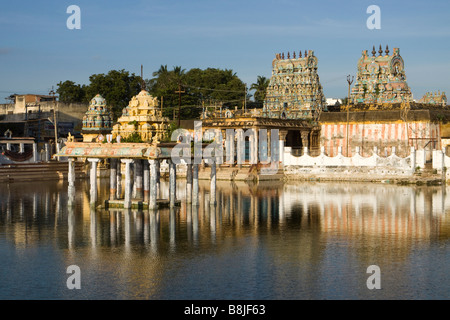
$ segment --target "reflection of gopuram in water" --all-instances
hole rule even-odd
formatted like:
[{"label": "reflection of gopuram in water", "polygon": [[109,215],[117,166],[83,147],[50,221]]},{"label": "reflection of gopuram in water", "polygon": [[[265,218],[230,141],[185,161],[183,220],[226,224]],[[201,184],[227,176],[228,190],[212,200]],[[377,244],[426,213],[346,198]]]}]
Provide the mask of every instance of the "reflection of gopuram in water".
[{"label": "reflection of gopuram in water", "polygon": [[[200,181],[200,201],[198,206],[186,205],[186,194],[181,187],[178,194],[182,202],[181,207],[152,210],[115,209],[105,210],[95,210],[89,203],[89,192],[85,191],[76,193],[77,206],[66,207],[67,197],[66,188],[62,183],[45,192],[36,191],[24,184],[15,188],[10,185],[1,187],[1,207],[0,225],[3,230],[13,230],[15,244],[26,246],[52,239],[69,248],[86,245],[86,238],[90,238],[92,247],[109,246],[147,245],[156,250],[161,243],[173,247],[185,242],[195,245],[207,245],[221,242],[226,235],[240,236],[267,233],[272,229],[314,230],[321,242],[328,237],[342,237],[351,241],[361,241],[361,245],[383,241],[395,243],[407,250],[411,240],[434,241],[450,237],[450,227],[447,213],[450,208],[450,200],[444,187],[410,187],[339,184],[308,184],[288,185],[249,186],[243,182],[231,185],[227,182],[219,182],[217,190],[217,206],[209,204],[209,182]],[[166,194],[169,183],[163,182],[161,188]],[[109,193],[105,192],[99,196],[106,199]],[[79,185],[78,188],[88,190],[88,186]]]}]

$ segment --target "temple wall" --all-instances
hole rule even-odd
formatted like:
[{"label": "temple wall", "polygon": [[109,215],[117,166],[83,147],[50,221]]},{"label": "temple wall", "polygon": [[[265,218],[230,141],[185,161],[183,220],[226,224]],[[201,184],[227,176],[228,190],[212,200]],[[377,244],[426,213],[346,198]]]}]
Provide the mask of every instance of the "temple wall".
[{"label": "temple wall", "polygon": [[[440,147],[440,141],[439,124],[420,122],[407,122],[361,123],[349,122],[348,127],[349,136],[348,139],[348,155],[353,157],[356,147],[360,147],[360,151],[363,156],[371,156],[375,146],[379,155],[387,156],[392,154],[392,148],[395,147],[398,156],[406,156],[409,152],[411,145],[417,149],[422,149],[426,147],[430,150]],[[347,155],[347,123],[322,123],[320,140],[321,146],[325,148],[325,154],[332,157],[337,155],[338,148],[341,147],[345,155]],[[433,144],[428,142],[433,140]]]},{"label": "temple wall", "polygon": [[359,152],[359,148],[356,148],[356,152],[352,157],[347,157],[342,154],[342,148],[339,146],[337,155],[333,156],[326,155],[323,147],[319,156],[315,157],[309,156],[306,149],[304,155],[297,157],[292,155],[290,147],[285,147],[283,164],[284,166],[284,173],[287,178],[311,178],[325,180],[384,180],[413,177],[417,167],[424,168],[426,162],[425,151],[410,148],[410,153],[405,157],[398,156],[395,152],[387,157],[377,155],[377,151],[375,147],[371,156],[361,156]]}]

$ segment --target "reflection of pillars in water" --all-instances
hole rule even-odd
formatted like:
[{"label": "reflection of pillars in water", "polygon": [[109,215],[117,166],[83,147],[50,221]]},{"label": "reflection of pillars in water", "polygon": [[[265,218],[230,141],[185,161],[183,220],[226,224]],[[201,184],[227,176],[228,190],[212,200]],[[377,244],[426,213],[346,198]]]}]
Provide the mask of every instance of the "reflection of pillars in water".
[{"label": "reflection of pillars in water", "polygon": [[50,194],[48,190],[45,194],[45,201],[44,214],[45,218],[48,218],[51,205],[50,202]]},{"label": "reflection of pillars in water", "polygon": [[196,246],[198,243],[198,239],[199,221],[198,213],[199,207],[196,205],[192,207],[192,225],[193,241]]},{"label": "reflection of pillars in water", "polygon": [[[38,208],[38,197],[37,193],[34,193],[33,198],[33,207],[32,211],[33,209],[32,215],[33,213],[33,219],[36,219],[37,218]],[[8,200],[8,205],[9,203],[9,198]]]},{"label": "reflection of pillars in water", "polygon": [[24,207],[24,198],[21,198],[21,200],[19,206],[19,216],[22,221],[23,219],[25,210]]},{"label": "reflection of pillars in water", "polygon": [[150,184],[150,177],[149,162],[145,160],[143,162],[143,190],[144,188],[143,195],[143,200],[144,202],[148,202],[149,198]]},{"label": "reflection of pillars in water", "polygon": [[256,198],[254,195],[255,194],[250,193],[250,205],[249,220],[250,224],[253,224],[253,226],[256,230],[257,228],[257,224],[255,220],[256,218],[255,210],[256,210],[255,202]]},{"label": "reflection of pillars in water", "polygon": [[193,179],[192,164],[187,164],[186,179],[186,202],[187,204],[191,204],[192,202],[192,181]]},{"label": "reflection of pillars in water", "polygon": [[190,205],[188,205],[185,207],[186,211],[186,221],[187,239],[190,244],[192,241],[192,206]]},{"label": "reflection of pillars in water", "polygon": [[173,161],[169,159],[168,161],[169,167],[169,205],[172,209],[175,205],[176,197],[176,163]]},{"label": "reflection of pillars in water", "polygon": [[159,234],[159,229],[160,231],[159,224],[159,211],[157,210],[150,210],[149,213],[150,234],[150,241],[151,247],[154,252],[156,252],[158,244]]},{"label": "reflection of pillars in water", "polygon": [[97,242],[97,221],[96,212],[94,207],[90,206],[90,232],[91,244],[92,248],[96,248]]},{"label": "reflection of pillars in water", "polygon": [[[272,196],[268,196],[267,198],[266,196],[267,206],[267,225],[269,229],[269,231],[272,226],[272,222],[273,224],[272,217],[273,219],[272,212],[273,208],[272,207]],[[257,209],[259,212],[259,208],[257,204]]]},{"label": "reflection of pillars in water", "polygon": [[216,205],[216,162],[214,158],[213,161],[211,165],[211,169],[210,180],[211,178],[210,185],[210,204],[212,205]]},{"label": "reflection of pillars in water", "polygon": [[143,211],[143,241],[146,246],[149,244],[150,240],[150,234],[149,215],[149,211]]},{"label": "reflection of pillars in water", "polygon": [[68,222],[68,246],[69,250],[72,250],[74,246],[75,240],[75,219],[74,208],[71,206],[69,206],[68,209],[68,218],[67,216]]},{"label": "reflection of pillars in water", "polygon": [[173,251],[175,249],[175,245],[176,227],[176,218],[175,207],[172,207],[168,210],[170,211],[169,216],[169,224],[170,242],[170,249]]},{"label": "reflection of pillars in water", "polygon": [[91,163],[90,178],[90,204],[94,206],[97,201],[97,165],[99,161],[99,159],[95,158],[90,158],[87,160]]},{"label": "reflection of pillars in water", "polygon": [[121,161],[126,164],[125,165],[125,189],[124,204],[124,208],[126,209],[131,208],[131,191],[132,193],[131,184],[131,165],[134,161],[131,159],[122,159]]},{"label": "reflection of pillars in water", "polygon": [[125,243],[125,247],[126,251],[129,251],[131,246],[131,217],[132,213],[130,209],[123,211],[124,219],[124,227]]},{"label": "reflection of pillars in water", "polygon": [[150,174],[150,189],[149,200],[149,204],[148,206],[149,210],[155,210],[157,207],[157,166],[158,160],[155,160],[151,159],[153,160],[148,160],[149,162]]},{"label": "reflection of pillars in water", "polygon": [[135,211],[133,217],[134,215],[135,227],[136,233],[139,237],[140,238],[142,237],[143,229],[143,220],[142,211]]},{"label": "reflection of pillars in water", "polygon": [[216,239],[216,206],[212,204],[210,204],[210,225],[211,237],[212,243],[215,243]]},{"label": "reflection of pillars in water", "polygon": [[115,210],[111,210],[110,213],[110,233],[111,245],[117,245],[117,225],[116,216],[116,212]]},{"label": "reflection of pillars in water", "polygon": [[75,190],[75,186],[70,186],[69,184],[68,189],[68,207],[71,207],[75,205],[75,194],[76,194]]},{"label": "reflection of pillars in water", "polygon": [[199,205],[199,179],[198,181],[199,173],[199,165],[195,163],[193,165],[193,173],[192,192],[192,205],[197,206]]},{"label": "reflection of pillars in water", "polygon": [[109,198],[110,200],[114,200],[117,199],[117,159],[110,159],[110,194]]}]

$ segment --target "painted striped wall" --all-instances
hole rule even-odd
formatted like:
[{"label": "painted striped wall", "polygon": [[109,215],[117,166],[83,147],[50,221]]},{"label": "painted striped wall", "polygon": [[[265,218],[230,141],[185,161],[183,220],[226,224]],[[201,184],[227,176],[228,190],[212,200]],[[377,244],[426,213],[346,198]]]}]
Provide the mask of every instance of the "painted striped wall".
[{"label": "painted striped wall", "polygon": [[[410,122],[360,123],[350,122],[348,125],[349,138],[348,136],[348,154],[353,157],[356,147],[360,147],[362,156],[371,156],[374,148],[377,147],[379,156],[389,156],[392,151],[392,147],[395,147],[397,155],[404,157],[409,155],[410,147],[413,146],[417,149],[428,147],[440,149],[440,128],[438,124],[427,122]],[[347,155],[347,123],[322,123],[320,141],[321,145],[325,150],[325,154],[329,156],[336,156],[338,147],[342,147],[342,151],[343,155]]]}]

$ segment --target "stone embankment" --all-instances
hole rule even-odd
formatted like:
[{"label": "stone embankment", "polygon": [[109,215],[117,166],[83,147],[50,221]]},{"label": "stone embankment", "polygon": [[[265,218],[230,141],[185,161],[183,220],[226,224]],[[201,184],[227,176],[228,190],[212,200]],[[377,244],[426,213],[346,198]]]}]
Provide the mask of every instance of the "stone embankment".
[{"label": "stone embankment", "polygon": [[[50,161],[48,162],[20,164],[12,164],[0,165],[0,182],[5,183],[24,181],[33,181],[54,180],[67,179],[68,170],[68,166],[67,162]],[[76,177],[85,177],[84,164],[78,161],[75,166]]]}]

